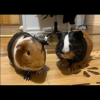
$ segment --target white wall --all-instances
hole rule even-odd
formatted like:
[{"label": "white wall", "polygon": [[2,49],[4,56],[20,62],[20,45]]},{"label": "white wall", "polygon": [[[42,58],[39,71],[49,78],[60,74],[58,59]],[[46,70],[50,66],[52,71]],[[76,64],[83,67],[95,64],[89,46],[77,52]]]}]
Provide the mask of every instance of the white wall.
[{"label": "white wall", "polygon": [[[42,19],[46,16],[44,15],[40,16],[42,15],[22,15],[23,27],[23,31],[27,32],[31,34],[43,32],[48,31],[53,31],[53,28],[55,19],[54,15],[53,17],[48,16],[47,18],[42,21]],[[69,26],[68,23],[63,24],[63,15],[57,15],[58,29],[60,31],[67,31],[68,30],[69,32],[70,28],[70,24]]]}]

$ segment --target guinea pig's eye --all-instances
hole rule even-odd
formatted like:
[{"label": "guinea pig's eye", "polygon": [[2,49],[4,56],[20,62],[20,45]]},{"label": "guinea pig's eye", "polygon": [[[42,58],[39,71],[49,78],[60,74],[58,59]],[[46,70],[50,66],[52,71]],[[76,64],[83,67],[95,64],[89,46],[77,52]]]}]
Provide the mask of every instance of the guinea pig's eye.
[{"label": "guinea pig's eye", "polygon": [[30,55],[30,53],[31,52],[27,51],[27,55]]},{"label": "guinea pig's eye", "polygon": [[60,41],[61,45],[63,42],[64,41]]}]

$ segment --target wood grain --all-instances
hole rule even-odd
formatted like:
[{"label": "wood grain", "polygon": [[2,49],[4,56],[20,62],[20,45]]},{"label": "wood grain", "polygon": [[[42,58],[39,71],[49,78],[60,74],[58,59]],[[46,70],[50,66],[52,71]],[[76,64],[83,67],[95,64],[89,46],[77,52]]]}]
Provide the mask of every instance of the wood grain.
[{"label": "wood grain", "polygon": [[0,25],[4,24],[2,22],[2,15],[0,15]]},{"label": "wood grain", "polygon": [[[91,36],[90,34],[90,36],[93,41],[94,45],[93,50],[91,54],[82,66],[81,67],[83,68],[79,68],[72,72],[65,70],[67,69],[60,66],[62,65],[58,62],[59,60],[55,53],[55,49],[57,41],[58,41],[56,37],[56,36],[51,37],[53,38],[49,38],[50,45],[45,47],[47,53],[46,58],[46,65],[45,63],[46,72],[44,72],[44,74],[40,76],[38,74],[38,77],[35,73],[31,74],[32,79],[29,81],[24,80],[23,78],[23,74],[21,74],[17,73],[10,63],[7,54],[7,47],[8,43],[11,38],[12,37],[4,38],[0,38],[0,53],[1,69],[0,67],[1,73],[1,80],[0,84],[3,85],[83,85],[81,84],[88,85],[100,85],[95,82],[100,82],[100,75],[96,75],[88,71],[88,70],[93,71],[100,73],[100,35],[97,35],[96,36],[94,32]],[[11,33],[11,35],[18,31],[18,26],[8,26],[8,28],[3,26],[2,33],[6,33],[6,35],[10,35],[5,32]],[[84,71],[85,71],[91,76],[89,77],[84,76]],[[41,37],[41,36],[38,38],[43,39],[45,35],[45,34]],[[93,68],[95,69],[87,69],[89,68]],[[99,30],[98,34],[100,33],[100,31]],[[9,30],[11,29],[12,31]],[[96,67],[96,69],[94,68]]]},{"label": "wood grain", "polygon": [[[48,54],[46,55],[47,57],[46,62],[45,66],[46,64],[46,73],[42,74],[44,75],[38,76],[37,75],[33,73],[31,76],[32,76],[32,80],[28,81],[27,81],[23,79],[23,75],[21,75],[17,73],[16,72],[14,68],[10,65],[8,57],[6,56],[0,58],[1,60],[1,85],[72,85],[76,84],[91,83],[99,82],[100,80],[100,75],[95,75],[87,71],[90,66],[91,69],[91,67],[95,66],[99,69],[95,71],[100,73],[100,58],[96,60],[95,59],[91,60],[89,60],[89,57],[85,62],[87,63],[88,61],[89,65],[89,66],[81,69],[81,72],[77,74],[73,74],[72,72],[68,71],[64,68],[60,67],[62,66],[56,63],[59,61],[59,60],[55,54]],[[90,76],[89,78],[88,76],[88,78],[83,75],[84,70],[85,72],[86,70]],[[94,52],[92,54],[91,52],[91,56],[95,53],[96,56],[97,54],[97,53]],[[99,52],[98,54],[100,54],[100,51],[97,52]]]},{"label": "wood grain", "polygon": [[1,15],[2,17],[2,24],[7,24],[5,25],[9,24],[8,25],[10,24],[10,20],[9,15]]},{"label": "wood grain", "polygon": [[[4,26],[0,26],[1,29],[0,30],[1,31],[0,35],[14,35],[15,33],[19,32],[19,26],[21,25],[6,25]],[[11,36],[11,37],[12,37],[13,36]]]},{"label": "wood grain", "polygon": [[20,24],[19,17],[19,15],[9,15],[10,19],[10,24]]}]

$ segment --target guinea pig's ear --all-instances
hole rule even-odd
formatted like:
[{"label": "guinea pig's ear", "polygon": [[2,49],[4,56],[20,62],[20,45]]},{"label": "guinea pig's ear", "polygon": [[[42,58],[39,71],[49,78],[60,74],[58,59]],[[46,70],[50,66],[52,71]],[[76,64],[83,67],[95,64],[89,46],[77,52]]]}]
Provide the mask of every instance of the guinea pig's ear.
[{"label": "guinea pig's ear", "polygon": [[59,40],[60,38],[62,33],[61,32],[57,32],[56,35]]},{"label": "guinea pig's ear", "polygon": [[73,33],[73,37],[75,37],[77,39],[81,40],[83,38],[83,34],[82,31],[76,31]]},{"label": "guinea pig's ear", "polygon": [[49,42],[44,40],[40,40],[40,43],[44,46],[45,45],[49,45]]},{"label": "guinea pig's ear", "polygon": [[19,44],[16,46],[17,50],[23,50],[25,46],[21,44]]}]

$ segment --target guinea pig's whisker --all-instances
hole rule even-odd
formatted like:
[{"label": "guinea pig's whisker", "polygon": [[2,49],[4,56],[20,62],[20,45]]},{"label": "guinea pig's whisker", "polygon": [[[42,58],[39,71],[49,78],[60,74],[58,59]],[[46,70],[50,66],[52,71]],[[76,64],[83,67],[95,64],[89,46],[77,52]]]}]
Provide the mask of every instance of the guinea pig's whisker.
[{"label": "guinea pig's whisker", "polygon": [[83,55],[85,54],[76,53],[75,54],[79,55]]},{"label": "guinea pig's whisker", "polygon": [[75,50],[70,50],[73,51],[83,50],[87,50],[85,49],[79,49]]},{"label": "guinea pig's whisker", "polygon": [[85,54],[76,53],[75,54],[83,55]]},{"label": "guinea pig's whisker", "polygon": [[80,61],[78,57],[75,55],[73,56],[79,61]]},{"label": "guinea pig's whisker", "polygon": [[78,61],[79,61],[77,57],[75,56],[76,63]]},{"label": "guinea pig's whisker", "polygon": [[76,57],[80,62],[80,60],[76,55]]}]

